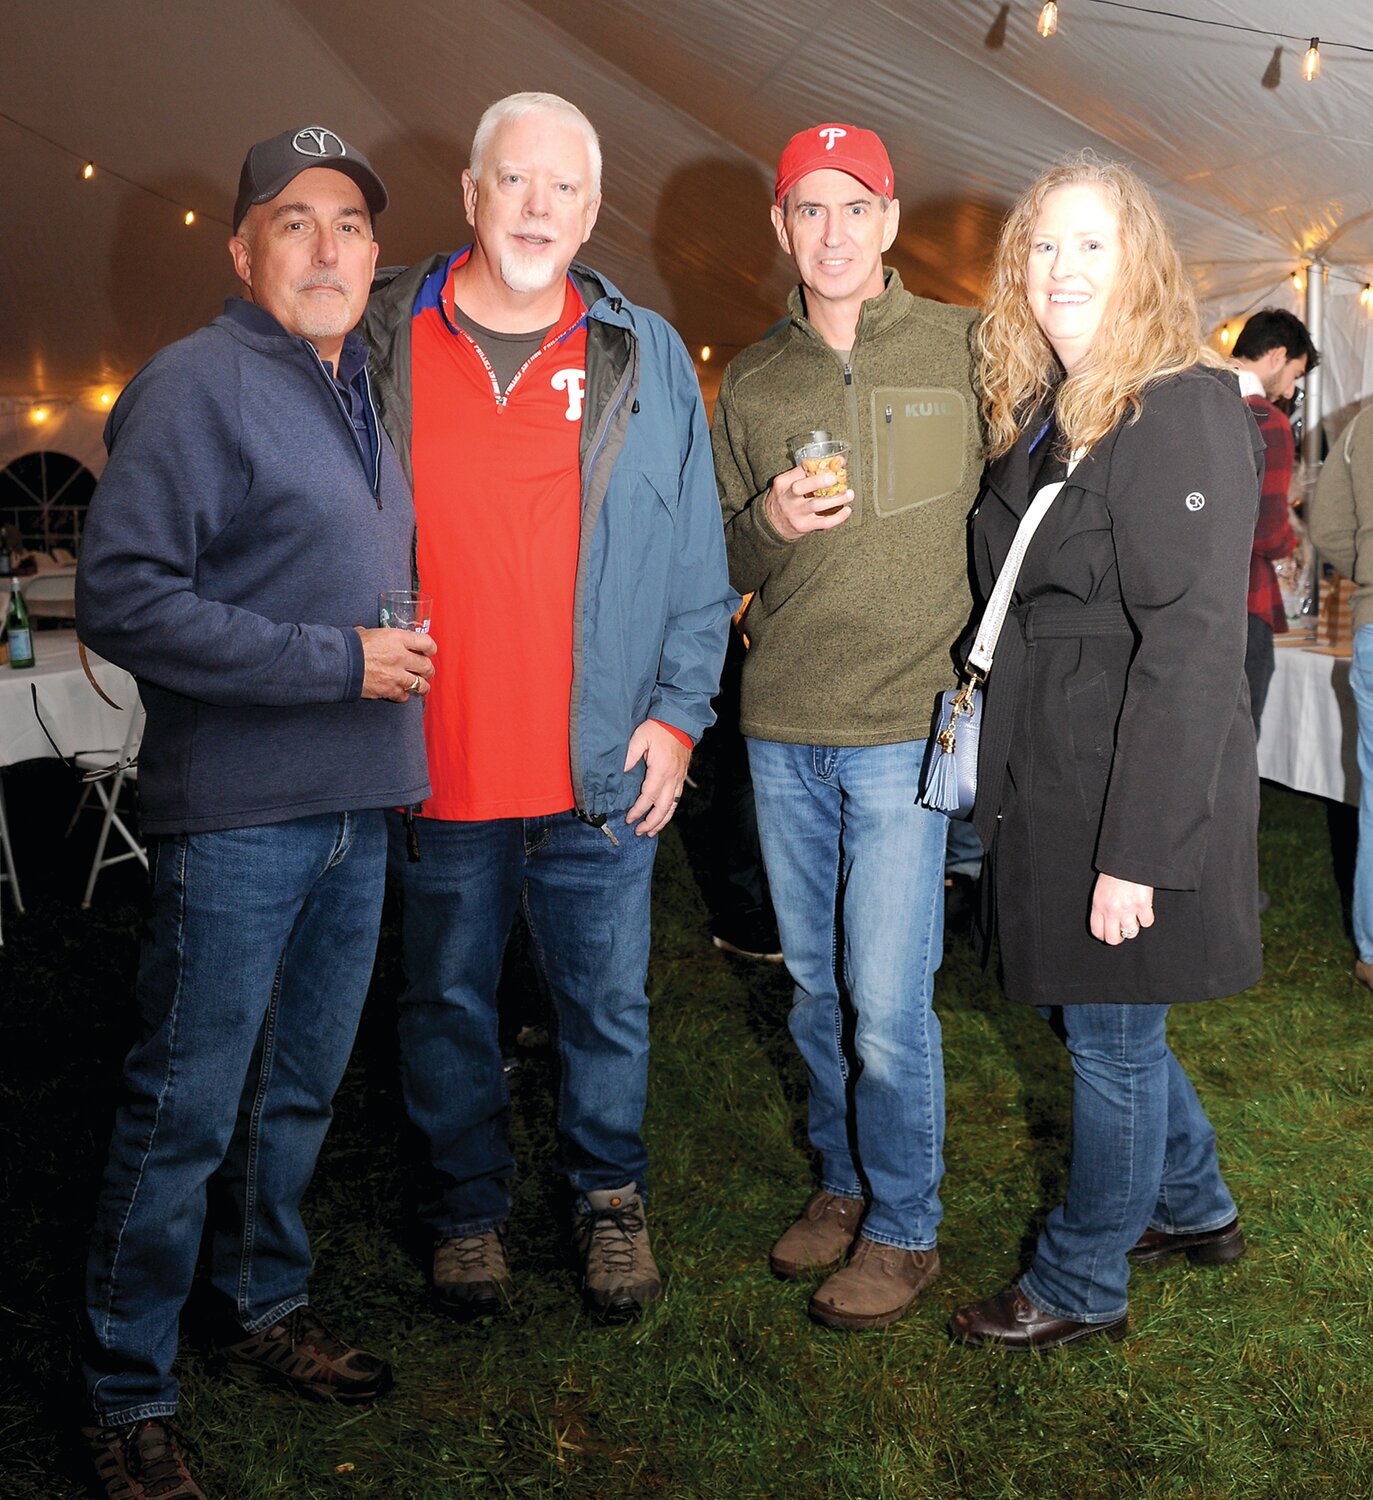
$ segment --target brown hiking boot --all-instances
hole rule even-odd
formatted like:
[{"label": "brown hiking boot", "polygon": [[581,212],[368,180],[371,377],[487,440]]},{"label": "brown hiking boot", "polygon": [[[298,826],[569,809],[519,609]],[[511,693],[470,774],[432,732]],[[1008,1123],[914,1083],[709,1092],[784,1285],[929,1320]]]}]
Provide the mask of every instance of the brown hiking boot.
[{"label": "brown hiking boot", "polygon": [[433,1288],[435,1299],[440,1309],[460,1319],[469,1320],[498,1313],[508,1304],[512,1285],[501,1228],[444,1238],[435,1247],[433,1262]]},{"label": "brown hiking boot", "polygon": [[774,1274],[785,1279],[798,1280],[819,1272],[827,1272],[839,1267],[857,1235],[864,1209],[863,1199],[843,1197],[820,1191],[809,1199],[799,1219],[785,1231],[772,1248],[768,1262]]},{"label": "brown hiking boot", "polygon": [[239,1374],[264,1375],[307,1397],[350,1404],[369,1401],[390,1389],[394,1381],[389,1365],[380,1357],[346,1343],[331,1331],[307,1304],[263,1330],[230,1345],[222,1351],[229,1368]]},{"label": "brown hiking boot", "polygon": [[174,1432],[166,1419],[154,1418],[123,1427],[84,1427],[81,1432],[103,1493],[110,1500],[206,1500],[204,1493],[190,1476],[181,1457]]},{"label": "brown hiking boot", "polygon": [[830,1327],[847,1330],[877,1329],[896,1321],[939,1272],[938,1250],[907,1250],[874,1241],[860,1235],[847,1265],[829,1277],[813,1295],[808,1308],[813,1318]]},{"label": "brown hiking boot", "polygon": [[584,1265],[584,1295],[591,1310],[610,1322],[635,1318],[644,1307],[662,1296],[661,1278],[649,1244],[643,1205],[635,1182],[616,1190],[595,1190],[585,1195],[589,1208],[576,1216],[573,1238]]}]

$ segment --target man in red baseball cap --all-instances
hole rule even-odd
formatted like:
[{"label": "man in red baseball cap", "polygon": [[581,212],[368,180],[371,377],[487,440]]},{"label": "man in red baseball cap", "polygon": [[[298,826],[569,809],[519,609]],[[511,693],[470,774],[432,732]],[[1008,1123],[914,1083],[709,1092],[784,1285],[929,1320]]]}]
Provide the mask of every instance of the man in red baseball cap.
[{"label": "man in red baseball cap", "polygon": [[[968,340],[973,311],[915,298],[881,259],[897,235],[899,214],[891,161],[878,135],[853,125],[829,122],[793,135],[778,162],[772,225],[799,273],[788,320],[734,360],[724,374],[712,437],[733,585],[756,594],[747,619],[751,645],[743,670],[741,726],[747,739],[762,849],[794,992],[790,1028],[808,1068],[810,1137],[821,1163],[819,1190],[771,1250],[773,1272],[800,1280],[823,1268],[832,1272],[810,1300],[812,1317],[843,1330],[883,1327],[902,1315],[937,1273],[943,1126],[940,1025],[931,1008],[932,980],[941,958],[946,817],[919,806],[916,795],[932,704],[948,679],[953,642],[970,613],[964,529],[981,473],[981,449]],[[808,476],[795,460],[795,437],[815,432],[848,442],[846,490],[835,496],[833,472]]]}]

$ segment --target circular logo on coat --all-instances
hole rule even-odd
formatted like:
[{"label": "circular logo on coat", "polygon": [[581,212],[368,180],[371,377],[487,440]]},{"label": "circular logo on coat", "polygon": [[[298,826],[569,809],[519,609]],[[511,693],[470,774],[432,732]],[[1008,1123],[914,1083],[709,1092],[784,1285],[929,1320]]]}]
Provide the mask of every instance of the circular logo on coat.
[{"label": "circular logo on coat", "polygon": [[300,154],[318,159],[347,156],[347,152],[340,138],[333,132],[325,127],[311,126],[297,132],[292,143],[294,150]]},{"label": "circular logo on coat", "polygon": [[1193,512],[1198,511],[1204,507],[1205,502],[1205,498],[1203,494],[1199,492],[1190,492],[1185,499],[1185,503],[1188,510]]}]

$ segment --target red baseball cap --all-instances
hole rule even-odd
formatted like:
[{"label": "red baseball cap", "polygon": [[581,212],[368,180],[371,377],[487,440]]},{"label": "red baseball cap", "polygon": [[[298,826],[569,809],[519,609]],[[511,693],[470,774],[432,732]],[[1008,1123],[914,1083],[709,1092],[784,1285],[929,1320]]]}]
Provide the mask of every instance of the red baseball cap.
[{"label": "red baseball cap", "polygon": [[781,155],[775,179],[775,198],[779,204],[790,189],[800,178],[815,170],[832,169],[847,173],[880,196],[894,196],[893,171],[886,148],[874,132],[849,125],[830,123],[803,130],[792,137]]}]

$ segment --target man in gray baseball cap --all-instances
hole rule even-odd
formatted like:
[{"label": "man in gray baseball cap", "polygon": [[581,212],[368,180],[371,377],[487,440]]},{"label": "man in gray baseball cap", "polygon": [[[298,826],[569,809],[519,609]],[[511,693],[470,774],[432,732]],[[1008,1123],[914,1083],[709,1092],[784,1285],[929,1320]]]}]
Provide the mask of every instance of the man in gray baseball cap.
[{"label": "man in gray baseball cap", "polygon": [[211,324],[157,353],[124,390],[107,424],[108,462],[89,511],[77,588],[84,639],[137,676],[147,717],[138,773],[143,826],[150,843],[151,911],[137,978],[137,1017],[87,1264],[83,1369],[89,1408],[84,1438],[101,1490],[111,1500],[197,1500],[203,1493],[185,1467],[172,1429],[178,1325],[208,1222],[207,1278],[229,1366],[335,1402],[369,1402],[392,1384],[388,1363],[331,1331],[309,1300],[310,1247],[301,1209],[354,1038],[375,955],[385,869],[384,808],[417,804],[429,794],[419,700],[429,692],[434,644],[428,635],[377,627],[379,591],[410,584],[415,515],[404,473],[376,414],[358,323],[378,256],[371,224],[387,197],[370,163],[333,132],[317,125],[276,137],[249,150],[228,250],[243,290]]},{"label": "man in gray baseball cap", "polygon": [[307,169],[323,167],[343,173],[357,183],[373,219],[388,206],[387,191],[367,158],[330,128],[314,125],[283,132],[250,148],[244,160],[232,221],[237,234],[250,208],[274,200],[296,176]]}]

